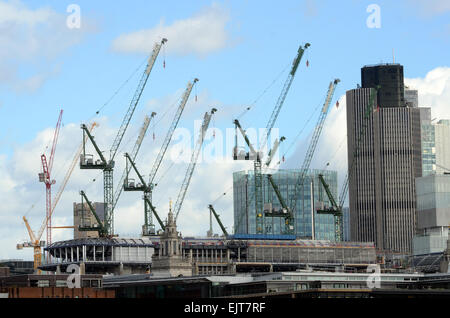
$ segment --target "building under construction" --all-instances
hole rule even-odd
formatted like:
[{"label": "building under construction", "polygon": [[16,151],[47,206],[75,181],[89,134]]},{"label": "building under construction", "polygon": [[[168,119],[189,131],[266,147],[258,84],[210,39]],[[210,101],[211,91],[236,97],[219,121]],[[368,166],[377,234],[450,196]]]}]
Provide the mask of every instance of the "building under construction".
[{"label": "building under construction", "polygon": [[343,269],[366,270],[368,265],[376,264],[376,251],[373,243],[337,242],[314,240],[296,240],[295,236],[283,235],[236,235],[223,238],[183,238],[176,230],[176,225],[171,209],[164,231],[159,237],[146,237],[138,239],[103,238],[92,238],[73,240],[54,243],[45,249],[51,256],[49,263],[42,265],[41,269],[47,271],[64,272],[69,264],[79,265],[81,274],[96,273],[121,275],[128,274],[154,273],[158,275],[173,276],[192,276],[210,274],[234,274],[240,272],[263,272],[284,271],[311,268],[332,269],[339,267]]},{"label": "building under construction", "polygon": [[[45,227],[51,232],[50,220],[55,206],[50,206],[42,228],[36,237],[29,231],[35,252],[35,265],[42,270],[58,273],[67,271],[68,265],[75,264],[79,266],[81,274],[112,274],[116,275],[146,273],[170,275],[231,274],[239,272],[293,270],[310,267],[349,267],[355,269],[364,269],[369,265],[377,262],[374,244],[342,242],[341,199],[338,206],[334,199],[337,195],[336,173],[323,171],[312,179],[308,175],[315,149],[339,79],[330,82],[322,109],[302,166],[292,180],[288,178],[289,190],[285,187],[282,174],[272,176],[267,171],[279,145],[285,139],[276,140],[274,145],[268,145],[270,149],[267,159],[263,154],[271,133],[295,76],[304,52],[309,47],[309,43],[299,46],[290,71],[270,118],[262,145],[255,150],[237,119],[233,122],[245,139],[249,152],[238,152],[237,137],[233,156],[234,160],[254,160],[254,183],[247,190],[254,193],[253,210],[249,212],[247,224],[254,223],[254,231],[235,231],[237,235],[228,235],[222,226],[224,238],[183,238],[176,230],[176,221],[183,204],[211,118],[218,109],[214,108],[205,113],[198,139],[173,209],[169,210],[169,221],[163,223],[152,200],[155,179],[179,121],[197,79],[188,82],[166,136],[146,181],[134,163],[150,122],[156,113],[146,117],[135,144],[130,154],[125,153],[126,167],[117,186],[113,184],[115,158],[160,50],[167,40],[163,38],[160,43],[156,43],[132,100],[107,156],[91,134],[93,126],[81,125],[83,138],[74,160],[82,170],[100,170],[103,174],[103,202],[98,205],[91,203],[86,192],[80,190],[81,204],[74,204],[75,239],[52,243],[48,240],[45,250],[48,256],[42,265],[39,240]],[[142,191],[144,203],[142,237],[134,239],[119,238],[114,231],[114,210],[123,191]],[[326,203],[332,207],[320,211],[327,215],[318,216],[315,210],[315,201]],[[156,236],[154,217],[163,232]],[[319,225],[328,224],[326,229],[313,226],[316,218]],[[270,200],[264,201],[265,191],[270,196]],[[305,207],[301,204],[307,203],[306,196],[311,204]],[[73,163],[67,177],[73,169]]]}]

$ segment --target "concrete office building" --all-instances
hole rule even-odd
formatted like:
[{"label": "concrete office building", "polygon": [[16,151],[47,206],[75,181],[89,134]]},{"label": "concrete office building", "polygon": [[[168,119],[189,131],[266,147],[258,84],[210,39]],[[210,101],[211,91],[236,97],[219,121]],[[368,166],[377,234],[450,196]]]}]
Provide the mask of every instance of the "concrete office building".
[{"label": "concrete office building", "polygon": [[[307,175],[303,189],[300,193],[297,201],[294,218],[295,220],[295,230],[294,235],[300,238],[326,240],[335,241],[334,220],[332,215],[317,214],[316,210],[320,206],[329,206],[331,205],[324,189],[318,178],[319,173],[323,175],[334,197],[337,198],[337,172],[333,171],[317,170],[312,170]],[[254,171],[248,171],[234,172],[233,178],[234,222],[234,230],[236,234],[256,234],[256,223],[255,200],[254,190],[255,188]],[[294,195],[295,185],[301,173],[300,170],[278,170],[273,176],[274,181],[278,186],[283,197],[286,201],[288,205]],[[264,217],[265,230],[265,234],[274,235],[283,234],[284,226],[284,219],[279,217]],[[281,209],[281,206],[267,178],[263,178],[263,204],[272,203],[274,208]],[[314,232],[313,229],[313,214],[314,216]]]},{"label": "concrete office building", "polygon": [[[415,190],[415,178],[422,176],[421,143],[421,109],[406,103],[404,95],[403,66],[395,63],[363,67],[361,71],[362,87],[347,91],[347,129],[349,176],[349,193],[351,233],[353,241],[375,242],[377,249],[394,252],[409,253],[412,249],[412,240],[415,230],[416,197]],[[373,109],[368,111],[371,89],[377,86],[381,86],[375,99]]]}]

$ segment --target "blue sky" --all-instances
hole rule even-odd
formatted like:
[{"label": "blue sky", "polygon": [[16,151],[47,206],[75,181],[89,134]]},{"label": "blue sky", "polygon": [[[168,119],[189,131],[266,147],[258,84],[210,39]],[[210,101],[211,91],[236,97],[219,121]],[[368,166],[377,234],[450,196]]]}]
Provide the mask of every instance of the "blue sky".
[{"label": "blue sky", "polygon": [[[219,109],[212,123],[213,127],[223,131],[232,127],[232,120],[240,114],[268,88],[252,109],[241,118],[244,127],[265,128],[299,45],[309,42],[312,46],[306,51],[276,125],[287,140],[280,150],[286,152],[289,144],[294,143],[284,167],[300,168],[307,143],[316,121],[317,107],[323,102],[329,82],[336,78],[340,79],[332,105],[339,98],[343,107],[331,109],[312,167],[321,168],[331,159],[337,162],[329,168],[340,171],[339,178],[345,177],[346,147],[338,147],[345,138],[345,91],[354,88],[360,81],[360,68],[366,64],[389,63],[394,60],[404,65],[405,76],[419,91],[421,106],[434,107],[436,116],[450,118],[447,99],[450,89],[449,71],[450,7],[446,0],[364,1],[139,1],[0,1],[0,166],[3,170],[3,190],[0,195],[10,201],[0,215],[11,226],[0,229],[11,237],[11,241],[0,243],[5,246],[27,236],[20,218],[29,209],[34,229],[39,226],[45,201],[43,187],[35,180],[40,168],[40,156],[50,141],[60,108],[64,109],[63,122],[66,129],[61,131],[54,171],[58,171],[60,180],[71,154],[83,137],[78,125],[94,119],[102,123],[96,136],[102,149],[108,150],[125,113],[143,70],[142,63],[159,37],[168,37],[168,44],[160,53],[121,149],[130,148],[144,116],[152,111],[166,116],[151,127],[149,135],[155,133],[154,145],[150,136],[138,162],[146,174],[150,169],[174,112],[177,101],[188,81],[196,77],[200,79],[193,92],[179,127],[193,131],[193,120],[200,120],[203,113],[214,106]],[[231,185],[233,171],[252,166],[223,164],[219,167],[212,165],[197,169],[186,204],[187,208],[202,209]],[[58,213],[61,223],[71,223],[71,204],[79,199],[77,191],[89,185],[93,201],[102,198],[101,184],[89,182],[98,175],[77,172]],[[163,212],[167,208],[169,197],[176,197],[186,165],[170,170],[179,175],[174,185],[168,183],[164,192],[170,193],[159,198]],[[69,29],[66,24],[69,4],[77,4],[81,10],[81,29]],[[228,227],[232,227],[232,195],[228,194],[220,206],[222,218]],[[380,8],[381,28],[369,28],[366,22],[371,13],[366,10],[373,3]],[[122,215],[140,208],[139,196],[130,195],[117,212]],[[193,229],[186,223],[184,228],[188,233],[205,234],[207,225]],[[135,224],[127,224],[123,232],[139,232]],[[131,78],[107,105],[102,107],[130,76]],[[16,255],[13,248],[0,257]],[[137,41],[139,33],[149,36],[143,41]],[[205,185],[214,190],[205,195]],[[218,176],[211,178],[211,173],[219,171]],[[170,168],[168,162],[162,170]],[[61,234],[60,239],[70,236]]]},{"label": "blue sky", "polygon": [[[381,29],[366,27],[367,6],[374,1],[346,1],[337,3],[333,1],[284,1],[278,5],[271,1],[228,1],[222,2],[192,1],[188,3],[177,1],[132,1],[127,3],[119,1],[78,1],[81,11],[81,21],[90,24],[92,29],[85,32],[78,43],[66,48],[55,57],[38,56],[12,62],[18,63],[19,76],[25,78],[55,67],[59,70],[33,92],[14,92],[6,85],[0,86],[1,98],[0,118],[3,132],[0,136],[3,153],[11,154],[13,145],[32,139],[38,131],[55,125],[59,108],[65,109],[64,122],[80,122],[90,118],[132,72],[145,56],[144,53],[126,54],[113,51],[111,47],[113,40],[122,34],[155,27],[162,19],[166,25],[193,16],[215,4],[227,17],[226,28],[228,38],[223,48],[201,56],[192,54],[166,56],[167,69],[152,74],[151,83],[145,94],[147,99],[165,96],[184,86],[188,78],[200,77],[198,90],[207,90],[210,96],[226,105],[244,105],[253,101],[291,61],[299,45],[308,42],[312,44],[306,56],[311,62],[307,70],[303,62],[278,123],[288,137],[294,135],[303,115],[309,115],[312,109],[324,96],[328,82],[337,76],[342,80],[337,95],[359,83],[360,67],[366,64],[392,61],[393,48],[397,61],[405,65],[405,77],[420,77],[433,68],[447,64],[449,39],[448,13],[426,15],[420,1],[378,1],[381,11]],[[266,112],[256,123],[251,114],[244,120],[247,125],[264,127],[279,89],[275,85],[259,108]],[[66,7],[74,1],[22,1],[31,11],[47,7],[67,17]],[[299,118],[290,117],[291,111],[298,111]],[[115,110],[106,108],[104,113],[109,116]],[[277,83],[280,88],[286,73]],[[66,36],[72,36],[70,31],[66,31]]]}]

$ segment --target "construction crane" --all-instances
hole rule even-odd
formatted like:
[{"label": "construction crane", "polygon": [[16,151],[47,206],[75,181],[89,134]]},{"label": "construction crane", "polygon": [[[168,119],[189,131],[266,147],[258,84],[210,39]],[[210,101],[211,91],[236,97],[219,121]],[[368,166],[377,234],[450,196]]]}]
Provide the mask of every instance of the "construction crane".
[{"label": "construction crane", "polygon": [[[226,230],[226,229],[221,221],[219,216],[215,210],[213,206],[213,205],[210,204],[208,207],[210,211],[211,214],[214,215],[214,216],[222,231],[225,237],[228,237],[229,234],[228,233]],[[211,233],[212,235],[212,231],[210,231]]]},{"label": "construction crane", "polygon": [[[140,191],[144,192],[143,198],[144,202],[144,224],[142,227],[142,235],[144,236],[155,235],[155,227],[152,220],[152,211],[155,216],[160,226],[163,231],[165,230],[165,226],[158,214],[158,213],[150,200],[150,195],[153,189],[147,184],[142,176],[139,172],[134,162],[130,156],[125,152],[126,162],[126,170],[130,171],[132,167],[133,171],[134,170],[140,182],[136,184],[134,179],[130,179],[127,174],[126,180],[124,184],[124,191]],[[131,167],[127,167],[129,163]]]},{"label": "construction crane", "polygon": [[264,137],[262,140],[262,144],[260,148],[261,150],[264,149],[265,145],[267,141],[271,131],[274,126],[283,104],[285,100],[294,78],[299,64],[302,58],[305,49],[306,49],[311,45],[308,43],[306,43],[303,48],[301,45],[298,50],[297,54],[292,64],[291,70],[284,84],[283,88],[270,118],[267,124]]},{"label": "construction crane", "polygon": [[56,181],[51,179],[51,173],[53,165],[56,148],[63,112],[61,109],[58,119],[54,134],[52,146],[48,163],[45,154],[41,154],[41,160],[43,169],[43,173],[39,173],[39,181],[45,183],[46,193],[46,208],[47,230],[47,244],[50,245],[51,243],[51,231],[52,233],[51,224],[51,207],[52,209],[51,200],[51,190],[52,186]]},{"label": "construction crane", "polygon": [[[38,273],[40,273],[39,266],[43,265],[42,264],[42,255],[41,248],[45,247],[45,241],[41,241],[40,238],[42,234],[39,236],[35,236],[35,235],[30,226],[25,216],[23,216],[23,220],[25,224],[30,238],[30,242],[25,242],[22,244],[17,244],[17,249],[20,250],[24,248],[25,247],[32,247],[34,251],[33,256],[34,254],[34,271]],[[46,227],[47,223],[45,223]]]},{"label": "construction crane", "polygon": [[327,183],[326,183],[322,174],[319,174],[318,177],[321,183],[325,190],[329,200],[331,204],[331,207],[318,209],[317,212],[319,214],[329,214],[333,215],[334,219],[335,237],[335,241],[340,242],[343,238],[342,206],[338,205],[333,196]]},{"label": "construction crane", "polygon": [[199,81],[196,77],[192,82],[188,82],[186,89],[182,96],[180,104],[177,110],[155,161],[151,170],[149,177],[149,181],[146,183],[139,172],[134,162],[130,156],[127,157],[127,164],[129,163],[140,179],[140,186],[138,187],[134,184],[134,180],[128,178],[128,174],[124,181],[123,188],[124,186],[124,191],[143,191],[144,209],[144,216],[143,235],[146,236],[155,234],[155,227],[152,218],[152,212],[156,218],[163,231],[165,227],[152,203],[152,194],[153,190],[156,185],[153,182],[164,157],[171,140],[188,100],[194,86]]},{"label": "construction crane", "polygon": [[104,188],[104,203],[105,207],[104,222],[105,227],[109,236],[114,236],[114,226],[113,209],[114,203],[113,180],[114,159],[127,128],[147,82],[152,69],[161,48],[168,39],[163,38],[160,43],[155,43],[153,51],[149,59],[145,70],[143,74],[127,111],[115,139],[111,148],[109,161],[107,161],[84,124],[81,127],[83,131],[83,140],[85,133],[91,142],[100,158],[99,160],[93,161],[93,156],[85,154],[85,148],[83,149],[83,153],[80,158],[80,169],[98,169],[103,170]]},{"label": "construction crane", "polygon": [[175,205],[174,209],[175,217],[175,222],[177,219],[179,214],[188,188],[196,165],[198,158],[200,152],[203,144],[204,138],[209,126],[210,121],[213,115],[217,110],[216,108],[212,108],[209,114],[207,111],[204,116],[203,122],[200,131],[199,137],[195,148],[193,154],[192,152],[191,161],[189,165],[184,179],[177,199]]},{"label": "construction crane", "polygon": [[[270,184],[274,190],[277,197],[283,209],[279,210],[274,209],[272,203],[264,204],[261,214],[264,213],[264,216],[271,217],[285,217],[285,228],[284,230],[285,234],[290,234],[294,231],[293,224],[293,215],[282,197],[280,192],[271,174],[266,174]],[[260,152],[257,152],[251,144],[248,137],[245,132],[242,128],[238,120],[235,120],[234,124],[239,130],[243,137],[250,151],[247,155],[245,155],[246,160],[252,159],[260,165],[262,156]],[[281,137],[280,140],[276,140],[272,148],[269,152],[268,157],[265,163],[265,168],[268,168],[281,142],[285,141],[285,137]],[[257,217],[262,217],[262,215],[257,214]],[[257,198],[257,194],[255,191],[255,198]],[[257,175],[255,171],[255,179]],[[261,179],[262,177],[262,173],[260,173]],[[261,196],[262,199],[262,193]]]},{"label": "construction crane", "polygon": [[[34,269],[39,272],[38,268],[42,265],[42,255],[41,248],[44,247],[46,242],[41,240],[44,231],[48,226],[48,218],[51,218],[57,205],[68,182],[76,164],[81,153],[82,149],[84,143],[82,142],[74,156],[73,160],[69,168],[57,193],[52,201],[51,212],[48,216],[47,213],[39,230],[37,235],[35,235],[30,226],[28,221],[24,215],[23,220],[26,227],[31,241],[20,244],[17,244],[17,249],[22,249],[25,247],[32,247],[34,250]],[[90,126],[89,131],[92,131],[98,124],[94,122]],[[59,228],[74,228],[72,227],[51,227],[52,229]]]},{"label": "construction crane", "polygon": [[[76,152],[67,172],[59,189],[52,202],[52,206],[51,210],[53,215],[53,213],[55,208],[61,197],[68,182],[77,163],[83,149],[83,145],[87,142],[87,137],[85,137],[85,138],[80,145]],[[89,132],[92,132],[94,128],[99,126],[98,122],[94,122],[88,127]],[[51,228],[55,228],[57,227],[53,227]]]},{"label": "construction crane", "polygon": [[373,111],[374,103],[380,86],[376,86],[375,88],[371,88],[370,96],[368,105],[363,119],[361,131],[358,139],[356,145],[349,167],[349,171],[344,182],[339,198],[339,202],[337,203],[332,195],[328,185],[324,180],[323,175],[319,175],[319,179],[326,192],[328,197],[331,204],[331,207],[316,210],[318,214],[329,214],[333,215],[334,219],[335,235],[337,241],[342,241],[343,237],[343,215],[342,211],[348,189],[348,185],[349,179],[352,175],[354,170],[353,167],[354,167],[355,159],[358,155],[361,141],[366,132],[368,123],[368,119]]},{"label": "construction crane", "polygon": [[[294,78],[305,49],[306,49],[311,45],[307,42],[304,47],[300,46],[292,64],[291,70],[285,83],[269,120],[261,143],[260,152],[255,151],[250,145],[248,138],[244,137],[247,144],[250,148],[250,154],[243,156],[238,154],[237,136],[236,139],[236,143],[233,154],[234,160],[254,160],[255,196],[256,227],[256,234],[264,234],[264,227],[262,187],[263,184],[262,179],[262,162],[261,164],[262,156],[262,151],[264,150],[272,129],[283,105]],[[245,137],[245,132],[242,128],[237,120],[234,121],[237,130],[238,128]]]},{"label": "construction crane", "polygon": [[302,165],[298,179],[295,185],[294,196],[292,197],[290,207],[292,211],[295,211],[298,197],[300,192],[300,188],[303,188],[304,182],[310,167],[311,162],[315,152],[318,142],[320,136],[322,131],[325,120],[337,85],[341,81],[338,79],[333,80],[335,81],[330,82],[327,93],[325,101],[321,111],[316,125],[309,145]]},{"label": "construction crane", "polygon": [[[135,160],[139,151],[144,138],[149,126],[151,119],[153,119],[156,114],[155,112],[152,112],[150,117],[146,116],[145,115],[144,122],[141,128],[137,139],[131,153],[131,156],[127,154],[126,155],[130,157],[133,161]],[[116,206],[121,194],[123,189],[123,185],[129,173],[130,169],[126,167],[118,184],[118,186],[114,196],[113,210],[115,210],[115,206]]]}]

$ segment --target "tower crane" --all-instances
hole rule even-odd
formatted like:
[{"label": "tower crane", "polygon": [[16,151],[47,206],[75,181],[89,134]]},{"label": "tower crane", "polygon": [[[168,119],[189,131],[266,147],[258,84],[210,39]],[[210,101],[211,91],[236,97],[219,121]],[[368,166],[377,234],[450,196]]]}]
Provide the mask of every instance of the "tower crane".
[{"label": "tower crane", "polygon": [[175,222],[177,219],[179,214],[188,188],[196,165],[198,158],[200,152],[203,144],[204,138],[209,126],[210,121],[213,115],[217,110],[216,108],[212,108],[209,114],[208,112],[205,113],[198,140],[195,148],[193,154],[192,152],[191,161],[189,165],[184,179],[177,199],[175,205],[174,209],[175,217]]},{"label": "tower crane", "polygon": [[338,79],[336,79],[332,82],[330,82],[327,93],[325,101],[321,111],[316,125],[308,148],[300,171],[300,175],[295,185],[294,195],[291,201],[290,207],[292,211],[295,211],[296,206],[300,191],[300,188],[302,188],[307,174],[310,167],[310,164],[314,155],[317,144],[322,131],[325,120],[337,85],[341,81]]},{"label": "tower crane", "polygon": [[[82,150],[84,142],[87,140],[84,140],[80,145],[76,153],[71,164],[57,193],[52,201],[51,212],[49,215],[46,215],[39,230],[37,235],[35,235],[30,226],[28,221],[24,215],[23,220],[26,227],[31,241],[25,243],[17,244],[17,249],[21,249],[25,247],[32,247],[34,250],[34,269],[38,272],[38,267],[42,265],[42,255],[41,248],[45,246],[45,241],[41,241],[41,238],[45,229],[48,227],[48,220],[53,214],[57,204],[59,201],[65,188],[77,162]],[[94,122],[89,126],[89,131],[92,131],[98,124]]]},{"label": "tower crane", "polygon": [[319,175],[319,179],[326,192],[328,197],[332,207],[316,210],[318,214],[330,214],[334,216],[335,233],[336,241],[341,241],[343,238],[343,215],[342,211],[348,189],[348,185],[349,179],[352,175],[354,170],[353,167],[354,167],[355,159],[358,155],[360,146],[361,138],[365,135],[367,128],[368,123],[368,119],[372,113],[376,96],[380,86],[376,86],[375,88],[371,88],[371,91],[369,101],[363,120],[361,131],[358,139],[356,145],[353,155],[352,160],[349,165],[349,171],[344,182],[339,198],[339,202],[337,203],[332,195],[328,185],[324,180],[323,175]]},{"label": "tower crane", "polygon": [[126,177],[123,186],[125,191],[143,191],[144,209],[144,216],[143,235],[146,236],[155,234],[155,227],[152,220],[152,211],[163,231],[165,227],[152,203],[152,194],[153,190],[156,185],[153,182],[164,157],[173,135],[192,91],[194,85],[199,81],[196,77],[192,82],[188,82],[186,89],[182,96],[180,104],[173,119],[159,152],[151,170],[149,177],[149,181],[146,183],[139,172],[134,162],[130,156],[126,156],[127,164],[129,163],[138,176],[141,184],[137,187],[133,182]]},{"label": "tower crane", "polygon": [[[261,143],[260,152],[256,152],[251,146],[250,152],[253,156],[248,155],[244,156],[238,155],[237,136],[233,156],[234,160],[254,160],[255,195],[256,228],[256,234],[264,234],[263,200],[262,193],[262,173],[261,168],[262,152],[266,145],[268,139],[288,93],[294,78],[305,49],[306,49],[311,45],[307,42],[304,47],[300,46],[292,64],[291,70],[286,80],[280,95],[266,127],[266,129]],[[245,132],[242,128],[237,119],[234,122],[237,129],[239,129],[249,147],[250,147],[249,139],[245,136]]]},{"label": "tower crane", "polygon": [[329,214],[333,215],[334,219],[335,235],[335,239],[337,242],[342,241],[343,236],[342,219],[342,206],[338,205],[333,196],[331,192],[327,183],[326,183],[322,174],[319,174],[318,177],[321,183],[325,190],[329,200],[331,204],[331,207],[327,208],[318,209],[317,212],[319,214]]},{"label": "tower crane", "polygon": [[226,229],[221,221],[219,216],[215,210],[213,206],[213,205],[210,204],[208,207],[210,211],[210,213],[212,213],[216,219],[225,237],[228,237],[228,231],[227,233]]},{"label": "tower crane", "polygon": [[98,169],[103,170],[104,188],[104,202],[105,206],[104,223],[108,236],[114,236],[114,226],[113,209],[114,203],[113,180],[114,159],[127,128],[147,82],[152,69],[161,48],[168,39],[163,38],[160,43],[155,43],[152,53],[148,60],[146,68],[143,74],[127,111],[114,141],[110,151],[110,159],[107,161],[84,124],[81,127],[83,131],[83,140],[86,133],[100,158],[94,162],[92,155],[87,155],[83,147],[83,153],[80,157],[80,169]]},{"label": "tower crane", "polygon": [[50,245],[51,243],[51,207],[52,209],[51,200],[51,190],[52,186],[56,181],[51,179],[51,173],[54,160],[55,151],[60,129],[63,112],[61,109],[58,119],[54,134],[52,146],[50,156],[48,162],[45,154],[41,154],[41,160],[43,169],[43,173],[39,173],[39,181],[44,183],[46,188],[46,203],[47,235],[47,244]]},{"label": "tower crane", "polygon": [[[125,154],[130,157],[130,159],[134,161],[136,158],[148,128],[151,121],[156,114],[155,112],[152,112],[150,117],[146,116],[145,116],[143,125],[142,126],[139,133],[138,137],[132,150],[131,155]],[[126,167],[118,184],[118,186],[114,196],[113,210],[114,210],[116,206],[121,194],[123,189],[123,185],[128,176],[130,169]]]}]

